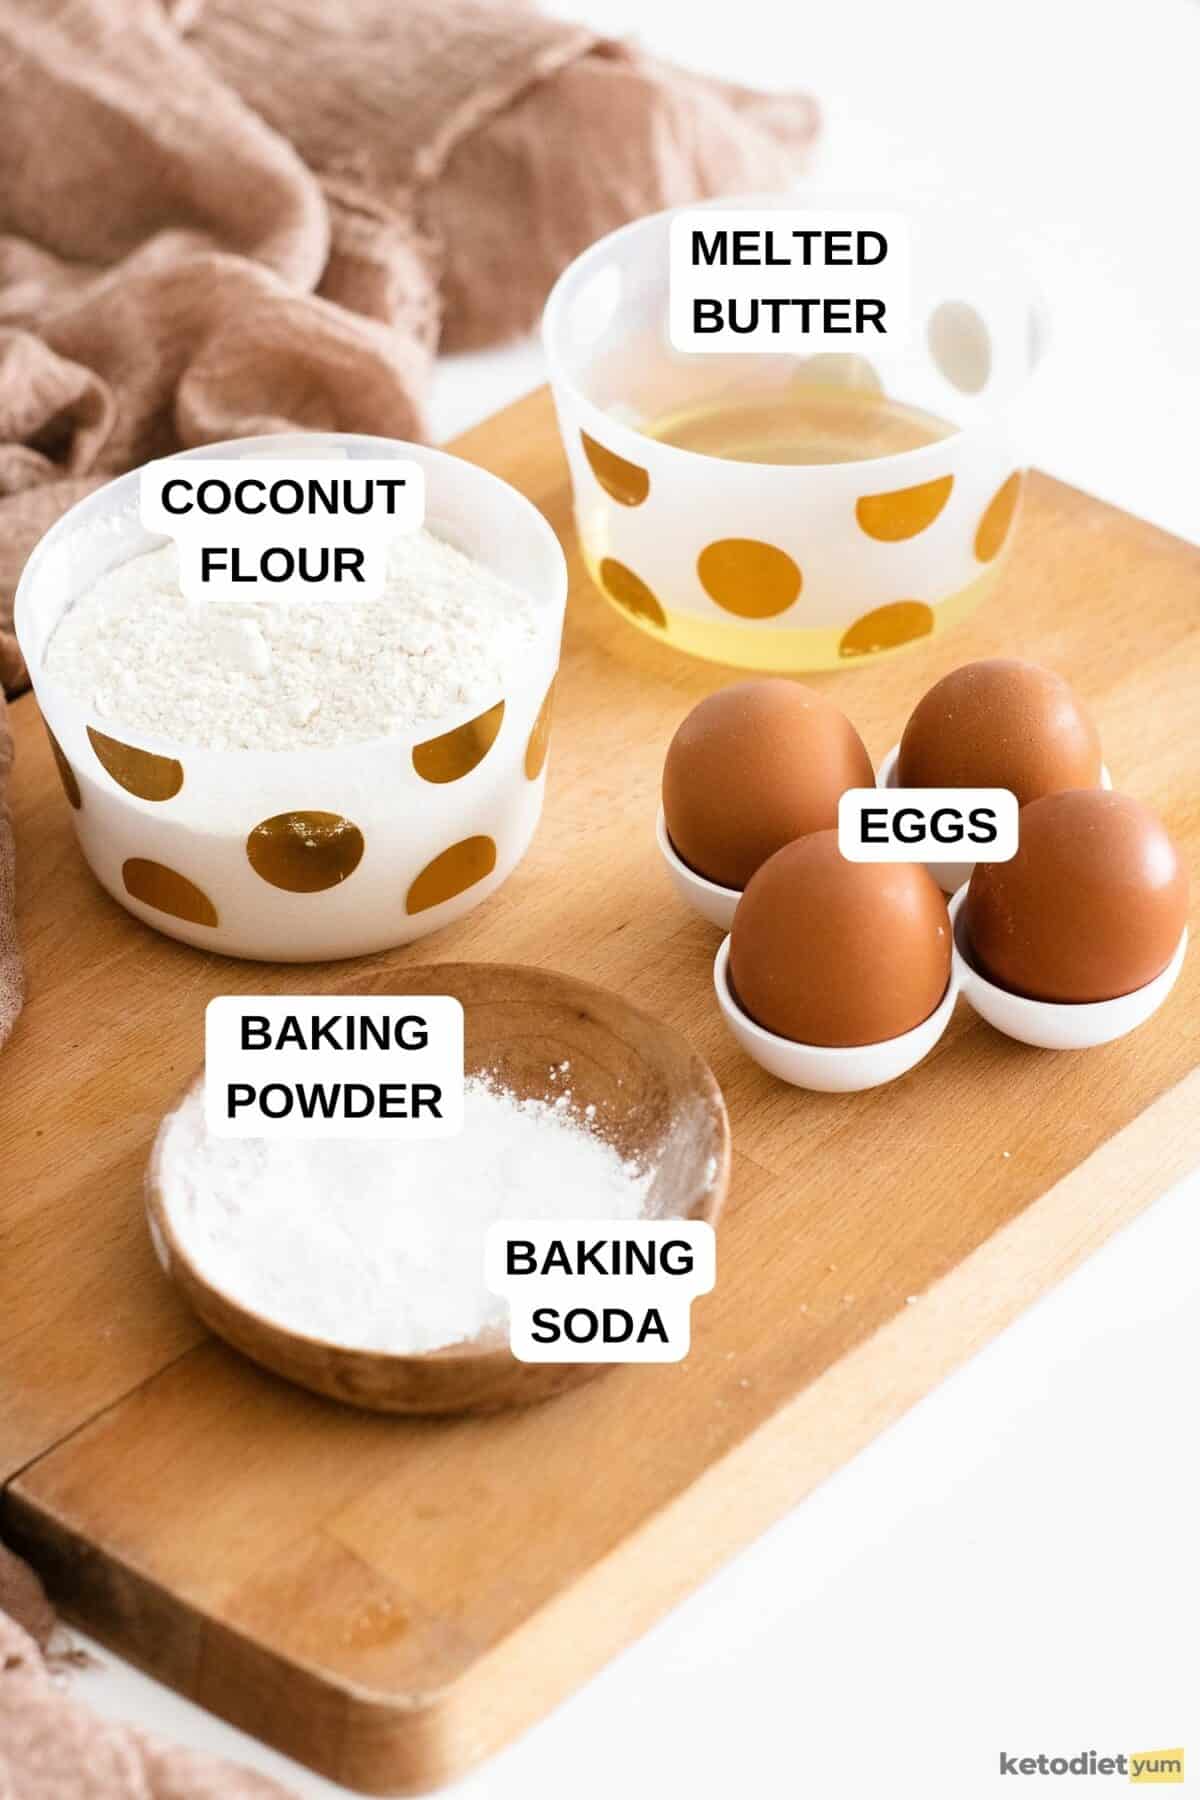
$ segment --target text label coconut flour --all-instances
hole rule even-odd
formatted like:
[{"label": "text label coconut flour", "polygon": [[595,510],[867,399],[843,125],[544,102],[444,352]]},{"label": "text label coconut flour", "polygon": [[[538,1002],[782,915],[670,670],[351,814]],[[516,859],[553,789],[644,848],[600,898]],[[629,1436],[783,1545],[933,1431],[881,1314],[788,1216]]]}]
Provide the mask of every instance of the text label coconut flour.
[{"label": "text label coconut flour", "polygon": [[367,601],[377,599],[385,587],[387,546],[398,536],[420,529],[425,513],[424,472],[416,462],[392,458],[243,457],[239,458],[168,458],[148,464],[141,473],[140,516],[146,529],[172,537],[178,546],[181,591],[188,601],[273,600]]}]

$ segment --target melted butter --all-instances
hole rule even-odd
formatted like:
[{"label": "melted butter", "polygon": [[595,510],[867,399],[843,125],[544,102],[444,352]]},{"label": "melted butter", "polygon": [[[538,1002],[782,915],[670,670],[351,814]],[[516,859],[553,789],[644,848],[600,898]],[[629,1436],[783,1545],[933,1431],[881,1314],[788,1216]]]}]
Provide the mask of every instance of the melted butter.
[{"label": "melted butter", "polygon": [[728,395],[643,426],[645,434],[677,448],[728,460],[757,463],[807,465],[859,462],[906,452],[949,437],[956,429],[951,423],[871,389],[849,389],[807,381],[770,398]]}]

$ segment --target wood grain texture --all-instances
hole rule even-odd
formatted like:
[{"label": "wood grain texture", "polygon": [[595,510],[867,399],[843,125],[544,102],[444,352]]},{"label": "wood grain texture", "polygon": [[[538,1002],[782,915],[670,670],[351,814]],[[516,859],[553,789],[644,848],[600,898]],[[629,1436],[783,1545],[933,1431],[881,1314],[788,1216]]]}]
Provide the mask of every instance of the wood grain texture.
[{"label": "wood grain texture", "polygon": [[[19,896],[33,997],[0,1069],[0,1132],[5,1143],[0,1325],[0,1477],[8,1476],[4,1527],[46,1572],[59,1599],[108,1641],[200,1701],[342,1781],[373,1791],[422,1789],[449,1778],[530,1723],[738,1545],[784,1511],[1200,1156],[1196,957],[1161,1015],[1128,1040],[1078,1056],[1039,1054],[999,1037],[962,1008],[932,1057],[896,1086],[853,1097],[806,1095],[771,1081],[726,1039],[709,988],[716,934],[677,905],[656,855],[653,832],[660,759],[682,712],[729,673],[680,659],[622,623],[590,588],[572,546],[565,472],[545,394],[482,425],[457,447],[528,492],[571,546],[573,586],[552,743],[546,816],[530,854],[502,891],[470,919],[410,950],[348,966],[272,969],[207,957],[158,937],[104,897],[84,868],[31,701],[16,704]],[[432,958],[534,962],[606,984],[683,1030],[720,1079],[733,1123],[734,1167],[714,1293],[695,1304],[693,1353],[680,1367],[624,1368],[532,1411],[444,1422],[371,1418],[289,1388],[203,1336],[155,1265],[141,1216],[141,1175],[158,1116],[198,1058],[203,1003],[219,992],[338,990],[348,976],[392,972]],[[1200,682],[1200,553],[1075,491],[1035,476],[1002,588],[970,623],[887,662],[813,680],[846,707],[878,761],[929,683],[972,655],[1025,653],[1061,669],[1095,710],[1114,781],[1160,809],[1195,865],[1200,823],[1193,713]]]}]

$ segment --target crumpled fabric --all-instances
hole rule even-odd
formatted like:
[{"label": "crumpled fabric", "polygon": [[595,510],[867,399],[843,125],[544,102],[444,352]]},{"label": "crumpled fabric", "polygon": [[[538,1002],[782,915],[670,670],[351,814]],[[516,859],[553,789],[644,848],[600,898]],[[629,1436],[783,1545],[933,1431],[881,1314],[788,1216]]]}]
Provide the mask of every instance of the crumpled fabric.
[{"label": "crumpled fabric", "polygon": [[68,1693],[52,1677],[50,1644],[55,1616],[36,1578],[24,1563],[0,1546],[0,1800],[287,1800],[287,1791],[275,1782],[216,1758],[165,1745],[135,1727],[104,1721]]},{"label": "crumpled fabric", "polygon": [[[27,679],[11,627],[13,592],[30,549],[63,511],[103,482],[145,460],[206,442],[279,430],[328,429],[417,438],[435,352],[496,343],[532,327],[553,278],[589,242],[633,217],[717,193],[790,186],[816,128],[815,106],[802,94],[767,96],[681,70],[507,0],[0,0],[0,95],[4,164],[0,188],[0,690],[18,692]],[[255,1800],[283,1792],[273,1783],[100,1720],[53,1684],[42,1655],[54,1617],[32,1573],[0,1549],[0,1800]],[[21,1010],[22,979],[14,916],[15,848],[7,808],[12,749],[0,691],[0,1046]]]},{"label": "crumpled fabric", "polygon": [[[435,351],[496,343],[532,327],[553,278],[589,242],[632,217],[715,193],[788,186],[816,129],[816,109],[805,95],[767,96],[682,71],[581,27],[545,18],[516,0],[101,0],[0,0],[0,100],[6,167],[0,186],[0,685],[12,695],[26,680],[11,624],[12,595],[28,553],[58,514],[99,484],[156,455],[227,438],[288,429],[334,429],[418,439]],[[9,743],[0,696],[0,1045],[20,1010],[21,975],[12,914],[13,848],[6,807]]]}]

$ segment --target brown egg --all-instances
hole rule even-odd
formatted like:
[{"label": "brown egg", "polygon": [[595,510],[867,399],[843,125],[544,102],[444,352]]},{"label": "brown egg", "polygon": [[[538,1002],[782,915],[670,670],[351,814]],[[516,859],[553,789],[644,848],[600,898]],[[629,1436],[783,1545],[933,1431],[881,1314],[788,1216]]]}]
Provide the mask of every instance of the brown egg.
[{"label": "brown egg", "polygon": [[769,859],[751,879],[736,910],[731,933],[729,979],[739,1005],[757,1023],[780,1036],[810,1045],[861,1046],[897,1037],[922,1023],[942,1001],[951,970],[951,933],[945,898],[925,868],[910,864],[862,864],[846,861],[838,851],[837,832],[829,829],[792,842]]},{"label": "brown egg", "polygon": [[718,690],[696,705],[676,731],[663,766],[662,799],[667,830],[678,855],[698,873],[719,884],[741,890],[766,858],[795,838],[836,825],[839,797],[847,788],[874,786],[873,766],[861,740],[845,715],[822,695],[794,681],[780,678],[743,682]]},{"label": "brown egg", "polygon": [[1055,672],[1021,660],[996,657],[967,664],[949,673],[923,696],[907,723],[900,745],[895,777],[900,786],[1002,787],[1012,790],[1021,806],[1050,792],[1098,785],[1103,757],[1096,728],[1069,685]]},{"label": "brown egg", "polygon": [[1169,964],[1187,920],[1188,875],[1162,822],[1150,809],[1130,797],[1096,789],[1065,791],[1039,799],[1021,811],[1019,850],[1009,862],[976,865],[964,904],[963,922],[969,949],[981,972],[998,985],[1031,999],[1073,1003],[1110,1000],[1146,985]]}]

